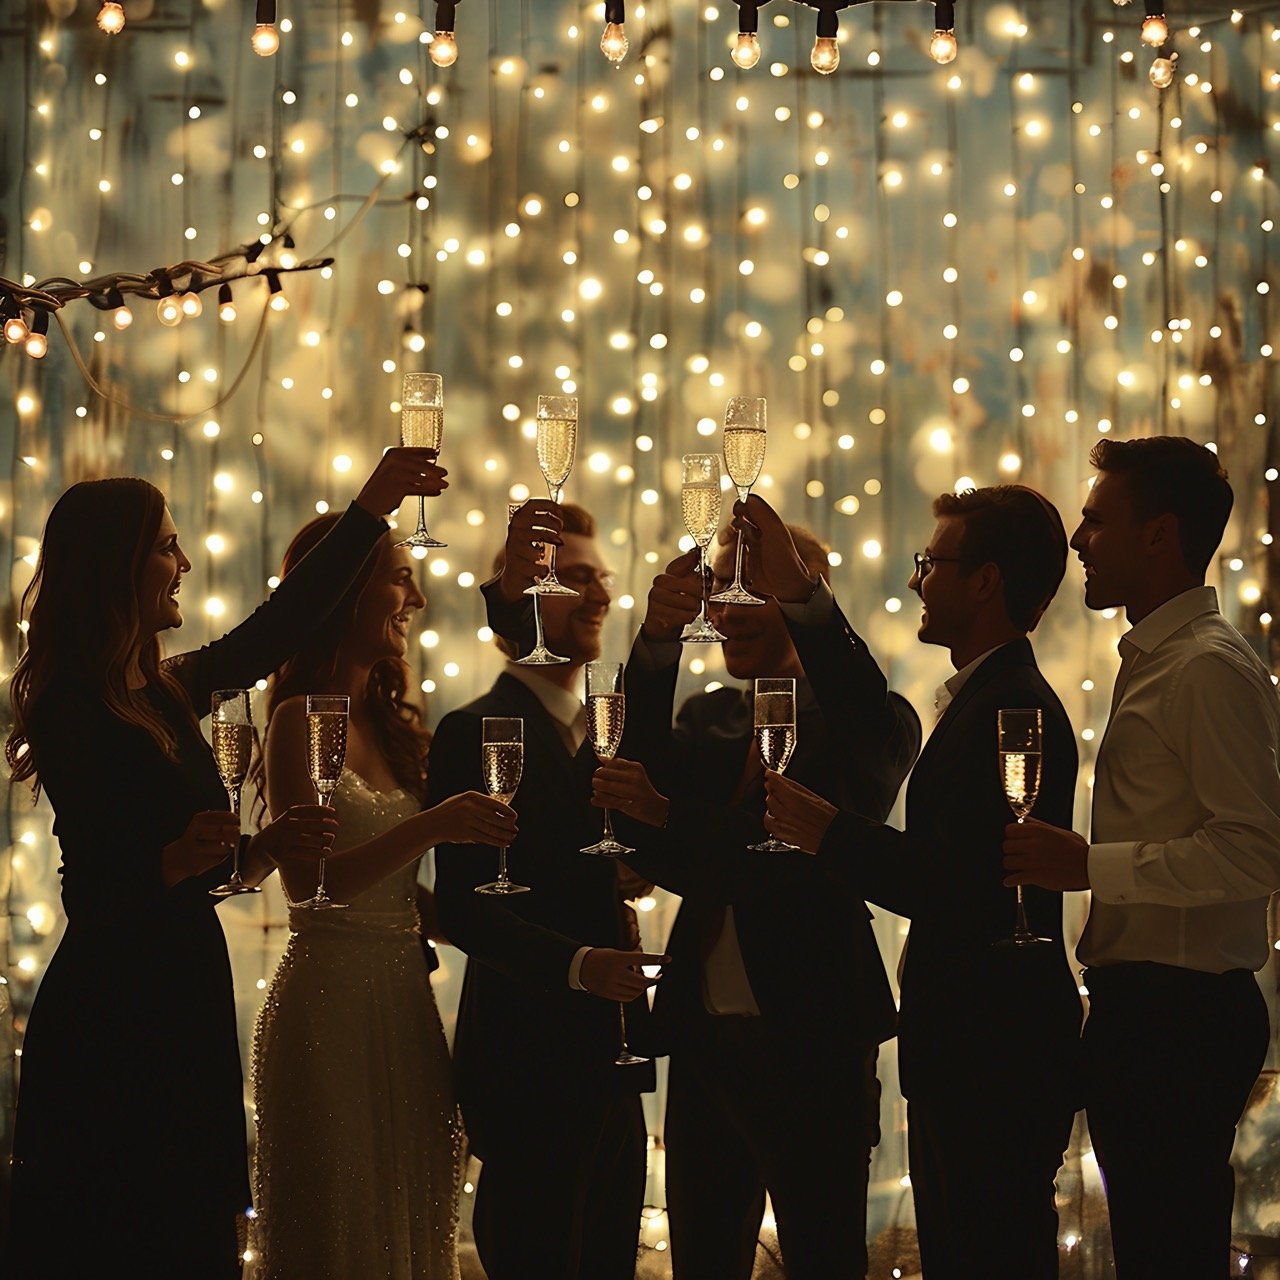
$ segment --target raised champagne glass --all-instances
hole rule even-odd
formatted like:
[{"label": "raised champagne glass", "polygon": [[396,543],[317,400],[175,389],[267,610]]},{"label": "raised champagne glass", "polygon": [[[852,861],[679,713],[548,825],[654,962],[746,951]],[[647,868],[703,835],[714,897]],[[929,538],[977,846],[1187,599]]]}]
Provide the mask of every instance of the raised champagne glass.
[{"label": "raised champagne glass", "polygon": [[[577,438],[578,402],[576,397],[541,395],[537,397],[536,418],[536,447],[539,466],[547,486],[550,499],[558,504],[561,500],[563,489],[574,464]],[[555,544],[550,544],[548,573],[525,590],[527,594],[577,596],[578,592],[560,583],[555,575]]]},{"label": "raised champagne glass", "polygon": [[[1035,807],[1039,792],[1042,756],[1042,711],[1038,708],[1000,709],[997,713],[997,728],[999,763],[1003,789],[1017,823],[1022,825]],[[1023,886],[1017,885],[1016,890],[1015,928],[1011,937],[998,941],[995,945],[1003,947],[1019,947],[1052,943],[1051,939],[1036,935],[1029,928],[1025,910]]]},{"label": "raised champagne glass", "polygon": [[[796,745],[795,678],[759,678],[754,681],[753,711],[754,731],[761,760],[766,767],[778,773],[784,773]],[[796,850],[796,846],[770,836],[764,841],[748,846],[752,850],[775,852]]]},{"label": "raised champagne glass", "polygon": [[[516,717],[484,717],[482,724],[482,766],[485,785],[488,794],[508,805],[512,802],[520,783],[523,765],[523,719]],[[490,895],[511,895],[530,891],[528,887],[511,882],[508,871],[507,845],[499,847],[499,872],[496,880],[476,887],[475,893]]]},{"label": "raised champagne glass", "polygon": [[[226,790],[231,811],[239,818],[241,790],[251,760],[253,737],[249,690],[244,689],[214,691],[211,702],[213,750],[219,774]],[[226,882],[209,891],[212,896],[221,897],[260,892],[259,888],[245,883],[240,872],[240,845],[237,841],[231,875]]]},{"label": "raised champagne glass", "polygon": [[[586,665],[586,707],[588,736],[599,762],[606,763],[613,759],[621,742],[625,720],[625,694],[623,690],[623,666],[619,663],[593,661]],[[604,831],[600,841],[579,850],[585,854],[615,856],[635,851],[617,840],[612,827],[610,808],[604,808]]]},{"label": "raised champagne glass", "polygon": [[[533,609],[536,639],[535,647],[530,653],[516,660],[516,665],[552,665],[568,663],[570,659],[551,652],[545,644],[540,605],[537,593],[533,593]],[[508,526],[523,504],[519,503],[509,503],[507,507]]]},{"label": "raised champagne glass", "polygon": [[[739,500],[745,502],[762,469],[766,448],[767,401],[762,397],[740,397],[731,397],[726,407],[722,445],[726,470],[737,491]],[[729,587],[711,596],[711,602],[719,604],[764,605],[766,601],[747,590],[742,582],[743,540],[739,531],[736,548],[734,580]]]},{"label": "raised champagne glass", "polygon": [[725,638],[710,622],[707,616],[707,548],[715,536],[720,524],[722,495],[720,456],[715,454],[693,453],[682,456],[681,509],[685,528],[698,547],[700,572],[702,584],[702,603],[698,617],[683,629],[680,638],[682,642],[705,643],[721,643]]},{"label": "raised champagne glass", "polygon": [[[442,376],[434,373],[406,373],[403,377],[401,400],[401,441],[404,446],[429,449],[438,454],[442,446],[444,424]],[[417,527],[408,537],[396,544],[426,553],[426,549],[442,547],[448,545],[433,538],[427,530],[425,519],[425,497],[420,495]]]},{"label": "raised champagne glass", "polygon": [[[305,702],[308,748],[308,769],[320,805],[328,805],[339,783],[345,762],[350,701],[348,695],[308,694]],[[347,905],[331,899],[324,888],[325,858],[322,853],[318,863],[317,886],[313,896],[292,906],[318,910],[343,908]]]}]

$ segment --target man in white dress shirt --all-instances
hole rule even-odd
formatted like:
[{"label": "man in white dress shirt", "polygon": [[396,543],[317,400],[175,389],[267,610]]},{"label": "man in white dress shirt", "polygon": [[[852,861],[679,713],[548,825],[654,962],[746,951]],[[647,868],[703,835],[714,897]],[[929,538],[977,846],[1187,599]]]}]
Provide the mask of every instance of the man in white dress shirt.
[{"label": "man in white dress shirt", "polygon": [[1006,882],[1093,892],[1090,914],[1079,948],[1091,1005],[1083,1040],[1088,1120],[1107,1191],[1118,1277],[1205,1278],[1227,1273],[1234,1180],[1229,1160],[1235,1127],[1266,1054],[1269,1020],[1254,974],[1268,959],[1266,900],[1280,885],[1280,702],[1264,664],[1218,612],[1216,594],[1203,580],[1232,508],[1232,490],[1213,452],[1183,437],[1098,442],[1090,458],[1098,473],[1071,544],[1084,565],[1088,608],[1124,607],[1131,628],[1120,641],[1121,666],[1095,773],[1091,840],[1032,821],[1006,830]]}]

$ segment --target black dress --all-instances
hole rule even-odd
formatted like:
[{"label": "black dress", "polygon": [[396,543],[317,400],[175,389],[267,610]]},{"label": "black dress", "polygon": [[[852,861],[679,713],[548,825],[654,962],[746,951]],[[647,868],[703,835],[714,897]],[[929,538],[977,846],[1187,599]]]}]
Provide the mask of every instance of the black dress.
[{"label": "black dress", "polygon": [[[67,671],[39,699],[29,730],[40,779],[55,813],[67,926],[38,991],[26,1032],[15,1130],[13,1183],[14,1275],[52,1280],[119,1273],[149,1277],[224,1278],[239,1275],[236,1217],[249,1207],[243,1095],[231,972],[225,940],[208,889],[226,878],[229,864],[165,889],[160,874],[161,850],[183,833],[196,811],[225,809],[227,800],[210,748],[173,697],[156,685],[144,692],[178,737],[176,759],[168,759],[148,733],[115,717],[95,690]],[[325,618],[387,526],[354,504],[336,527],[251,617],[217,642],[167,661],[166,669],[184,687],[198,718],[208,714],[213,690],[250,686],[286,659],[307,629]]]}]

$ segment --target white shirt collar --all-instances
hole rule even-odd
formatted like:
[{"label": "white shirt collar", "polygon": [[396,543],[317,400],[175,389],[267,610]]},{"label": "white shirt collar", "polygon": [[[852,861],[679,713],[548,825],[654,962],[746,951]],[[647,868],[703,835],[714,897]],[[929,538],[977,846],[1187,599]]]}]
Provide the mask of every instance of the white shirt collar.
[{"label": "white shirt collar", "polygon": [[935,708],[940,716],[948,707],[974,672],[993,654],[1005,645],[997,645],[985,651],[946,680],[935,692]]},{"label": "white shirt collar", "polygon": [[1219,611],[1216,590],[1211,586],[1197,586],[1172,597],[1143,618],[1121,637],[1121,643],[1127,643],[1145,653],[1151,653],[1173,634],[1195,618]]}]

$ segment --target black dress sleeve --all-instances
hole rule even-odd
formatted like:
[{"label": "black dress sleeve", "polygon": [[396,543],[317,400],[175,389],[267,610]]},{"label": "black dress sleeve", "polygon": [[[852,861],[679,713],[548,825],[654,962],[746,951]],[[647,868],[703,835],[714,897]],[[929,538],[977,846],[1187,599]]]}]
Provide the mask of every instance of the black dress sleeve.
[{"label": "black dress sleeve", "polygon": [[198,719],[208,714],[213,690],[248,687],[276,669],[295,651],[305,631],[322,621],[340,600],[388,525],[353,502],[328,535],[292,570],[268,600],[231,632],[199,649],[175,656],[164,664],[167,672],[184,686]]}]

